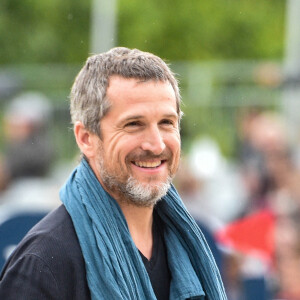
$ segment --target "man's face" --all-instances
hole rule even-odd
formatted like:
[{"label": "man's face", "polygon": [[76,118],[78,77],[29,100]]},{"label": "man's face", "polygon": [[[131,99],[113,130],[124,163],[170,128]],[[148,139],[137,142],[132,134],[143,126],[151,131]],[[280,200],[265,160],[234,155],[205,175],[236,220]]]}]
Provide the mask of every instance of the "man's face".
[{"label": "man's face", "polygon": [[111,104],[110,110],[100,122],[101,134],[101,141],[100,138],[95,172],[103,187],[117,200],[123,201],[141,206],[152,206],[165,194],[170,185],[171,180],[177,171],[180,157],[180,146],[179,121],[174,90],[168,82],[152,81],[141,82],[137,79],[126,79],[118,76],[114,76],[110,78],[107,96]]}]

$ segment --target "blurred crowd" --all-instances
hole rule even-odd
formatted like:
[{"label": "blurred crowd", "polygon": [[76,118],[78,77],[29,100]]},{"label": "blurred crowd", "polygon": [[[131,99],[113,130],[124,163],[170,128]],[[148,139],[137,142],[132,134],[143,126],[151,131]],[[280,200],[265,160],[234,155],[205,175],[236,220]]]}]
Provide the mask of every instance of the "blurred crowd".
[{"label": "blurred crowd", "polygon": [[288,129],[282,116],[275,112],[252,108],[239,113],[237,124],[238,143],[237,148],[238,154],[234,161],[226,160],[220,152],[218,145],[212,140],[206,137],[195,142],[189,154],[183,159],[181,168],[177,178],[177,187],[192,215],[206,228],[212,233],[222,258],[221,271],[228,295],[230,300],[251,299],[275,299],[300,300],[300,170],[299,157],[300,149],[295,141],[292,144],[288,137]]},{"label": "blurred crowd", "polygon": [[[286,125],[282,116],[278,113],[251,108],[240,113],[236,124],[238,140],[236,158],[229,160],[223,156],[217,143],[208,136],[195,141],[189,152],[183,155],[181,164],[175,183],[183,200],[205,234],[220,268],[229,300],[256,299],[275,299],[300,300],[300,218],[300,146],[289,141]],[[55,152],[49,131],[51,125],[52,111],[49,101],[45,96],[37,93],[25,93],[12,100],[5,109],[3,121],[4,149],[0,156],[0,223],[15,211],[32,209],[48,211],[59,204],[58,191],[64,176],[53,171]]]}]

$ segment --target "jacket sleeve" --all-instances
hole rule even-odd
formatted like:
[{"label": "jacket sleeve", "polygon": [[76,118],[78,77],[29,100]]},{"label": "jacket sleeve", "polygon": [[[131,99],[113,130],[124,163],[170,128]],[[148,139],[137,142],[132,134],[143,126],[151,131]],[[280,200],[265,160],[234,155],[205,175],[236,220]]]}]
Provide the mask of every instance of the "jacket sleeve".
[{"label": "jacket sleeve", "polygon": [[44,263],[42,259],[34,255],[28,254],[21,257],[17,260],[7,266],[7,267],[3,272],[0,284],[0,299],[13,300],[21,299],[32,300],[40,299],[47,300],[56,300],[61,299],[57,283],[50,269],[46,263]]}]

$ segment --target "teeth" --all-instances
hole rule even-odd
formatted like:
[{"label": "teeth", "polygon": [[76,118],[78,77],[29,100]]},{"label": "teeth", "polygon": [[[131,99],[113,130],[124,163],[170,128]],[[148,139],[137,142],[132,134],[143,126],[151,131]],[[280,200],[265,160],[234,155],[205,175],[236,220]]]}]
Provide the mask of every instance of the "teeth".
[{"label": "teeth", "polygon": [[153,168],[157,167],[161,165],[161,161],[153,162],[147,162],[137,161],[139,162],[135,162],[135,166],[136,165],[140,167],[149,168]]}]

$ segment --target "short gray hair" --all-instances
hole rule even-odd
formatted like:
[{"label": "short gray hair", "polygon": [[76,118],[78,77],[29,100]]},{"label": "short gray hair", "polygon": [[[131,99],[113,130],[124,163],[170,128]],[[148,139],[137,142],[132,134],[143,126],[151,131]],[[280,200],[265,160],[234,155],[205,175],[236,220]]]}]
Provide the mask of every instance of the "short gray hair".
[{"label": "short gray hair", "polygon": [[81,121],[87,130],[100,136],[100,119],[108,112],[110,105],[108,98],[107,100],[106,94],[110,76],[117,75],[127,78],[137,78],[145,81],[150,80],[163,81],[168,81],[174,90],[176,99],[178,116],[181,116],[180,103],[181,102],[178,84],[174,74],[162,59],[150,53],[141,51],[137,49],[130,49],[123,47],[116,47],[104,53],[94,55],[88,58],[84,66],[78,74],[72,87],[70,97],[70,112],[73,125],[77,121]]}]

